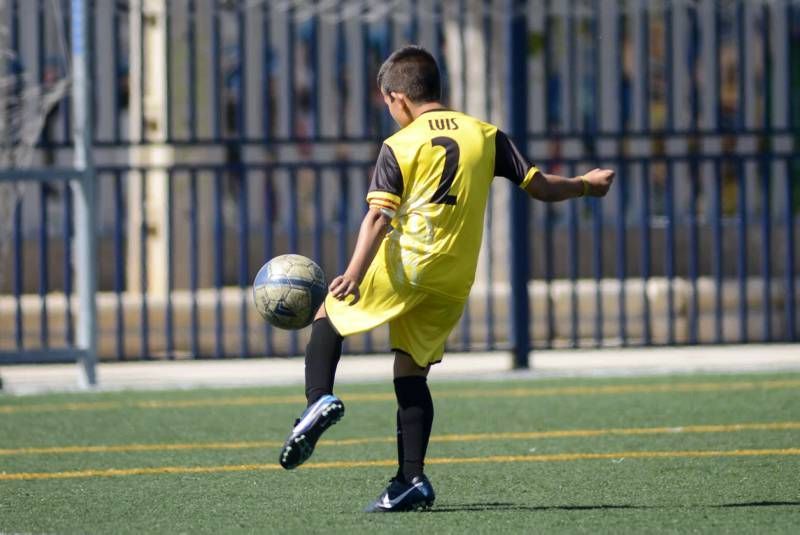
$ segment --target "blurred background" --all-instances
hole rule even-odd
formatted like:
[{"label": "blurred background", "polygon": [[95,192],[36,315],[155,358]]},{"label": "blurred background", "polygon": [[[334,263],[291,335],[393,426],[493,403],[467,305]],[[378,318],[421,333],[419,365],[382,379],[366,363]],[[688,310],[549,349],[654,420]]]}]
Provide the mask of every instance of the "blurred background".
[{"label": "blurred background", "polygon": [[[319,262],[329,279],[345,269],[362,216],[372,165],[382,140],[395,131],[374,80],[381,62],[398,46],[418,42],[436,55],[445,77],[445,103],[507,129],[530,159],[547,172],[572,176],[597,166],[615,168],[618,177],[609,196],[550,205],[525,200],[503,179],[493,185],[479,270],[466,313],[448,344],[451,351],[513,350],[521,367],[532,348],[796,341],[798,336],[800,167],[800,0],[0,0],[0,360],[7,362],[287,356],[301,354],[307,333],[271,330],[254,310],[250,285],[259,267],[272,256],[295,251]],[[386,352],[386,329],[345,341],[347,353]]]}]

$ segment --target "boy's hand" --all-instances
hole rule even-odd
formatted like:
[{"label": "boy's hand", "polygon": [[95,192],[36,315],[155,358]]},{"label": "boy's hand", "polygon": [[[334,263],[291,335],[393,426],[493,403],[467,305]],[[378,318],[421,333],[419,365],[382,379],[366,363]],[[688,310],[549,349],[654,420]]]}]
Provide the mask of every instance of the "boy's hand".
[{"label": "boy's hand", "polygon": [[612,183],[615,172],[609,169],[602,169],[596,168],[583,175],[583,180],[589,183],[588,196],[601,197],[606,195]]},{"label": "boy's hand", "polygon": [[360,297],[359,288],[358,289],[359,284],[354,278],[346,273],[345,274],[335,277],[329,286],[329,292],[338,300],[344,300],[348,295],[352,295],[354,298],[348,305],[353,305],[359,301]]}]

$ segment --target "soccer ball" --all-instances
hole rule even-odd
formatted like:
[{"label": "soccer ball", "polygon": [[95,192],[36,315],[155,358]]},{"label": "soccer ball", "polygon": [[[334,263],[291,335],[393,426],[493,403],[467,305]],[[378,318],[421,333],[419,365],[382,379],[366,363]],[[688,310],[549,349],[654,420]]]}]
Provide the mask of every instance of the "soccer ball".
[{"label": "soccer ball", "polygon": [[323,271],[314,261],[301,255],[293,254],[286,254],[270,259],[258,272],[253,283],[253,292],[256,309],[271,325],[283,329],[300,329],[311,324],[317,310],[324,300],[327,290]]}]

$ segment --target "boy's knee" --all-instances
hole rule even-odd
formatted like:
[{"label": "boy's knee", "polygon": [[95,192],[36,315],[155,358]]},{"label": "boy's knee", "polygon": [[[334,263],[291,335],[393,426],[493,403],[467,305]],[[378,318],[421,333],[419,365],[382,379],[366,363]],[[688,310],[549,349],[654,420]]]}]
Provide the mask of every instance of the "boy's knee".
[{"label": "boy's knee", "polygon": [[394,378],[419,376],[426,377],[431,366],[421,367],[416,363],[411,356],[404,352],[395,350],[394,369]]}]

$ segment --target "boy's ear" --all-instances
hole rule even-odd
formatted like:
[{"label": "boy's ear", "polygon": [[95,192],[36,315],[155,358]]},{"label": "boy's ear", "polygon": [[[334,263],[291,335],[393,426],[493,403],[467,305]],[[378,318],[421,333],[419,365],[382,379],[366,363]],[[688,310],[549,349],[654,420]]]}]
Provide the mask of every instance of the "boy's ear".
[{"label": "boy's ear", "polygon": [[394,92],[390,92],[390,98],[392,102],[396,99],[401,99],[405,97],[406,96],[402,93]]}]

